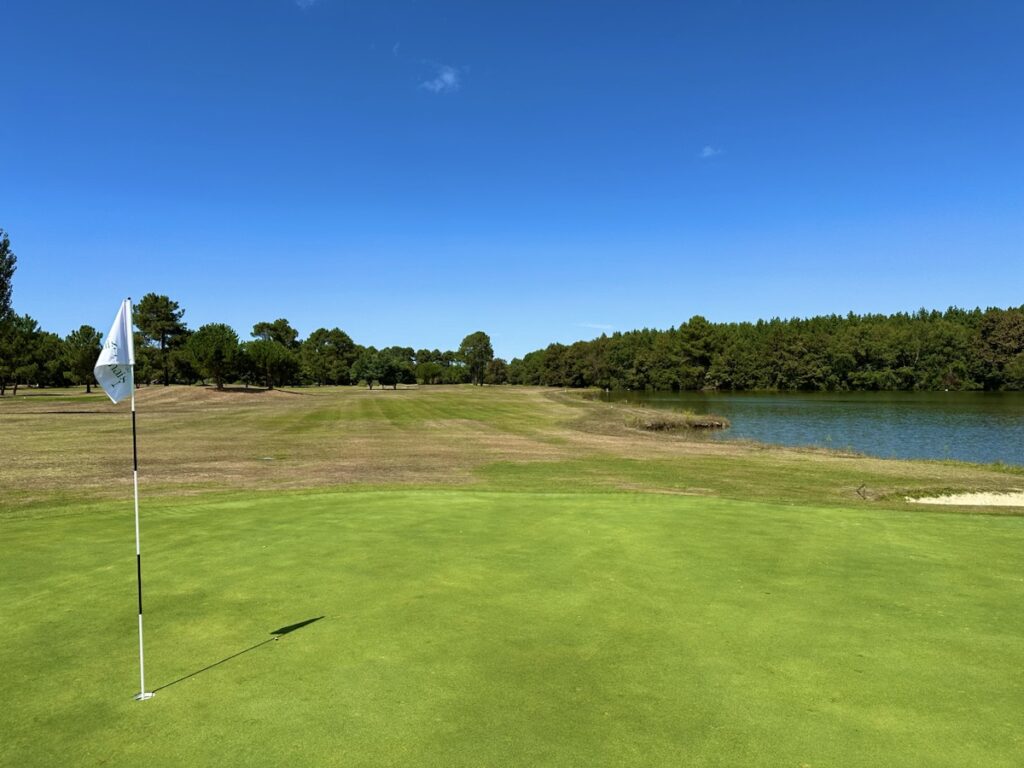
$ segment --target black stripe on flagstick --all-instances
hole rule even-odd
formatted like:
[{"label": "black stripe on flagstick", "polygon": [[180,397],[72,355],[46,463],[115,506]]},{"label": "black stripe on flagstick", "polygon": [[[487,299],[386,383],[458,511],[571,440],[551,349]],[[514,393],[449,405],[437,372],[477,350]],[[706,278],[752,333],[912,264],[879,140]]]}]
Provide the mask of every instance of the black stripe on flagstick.
[{"label": "black stripe on flagstick", "polygon": [[[132,411],[132,431],[133,453],[133,468],[137,473],[138,467],[137,445],[136,428],[136,413],[134,409]],[[132,385],[134,386],[134,381]]]},{"label": "black stripe on flagstick", "polygon": [[[136,413],[133,408],[132,415],[133,458],[133,467],[137,477],[138,466],[136,428]],[[137,552],[137,572],[138,594],[138,601],[139,615],[142,616],[142,593],[141,570],[141,554]]]}]

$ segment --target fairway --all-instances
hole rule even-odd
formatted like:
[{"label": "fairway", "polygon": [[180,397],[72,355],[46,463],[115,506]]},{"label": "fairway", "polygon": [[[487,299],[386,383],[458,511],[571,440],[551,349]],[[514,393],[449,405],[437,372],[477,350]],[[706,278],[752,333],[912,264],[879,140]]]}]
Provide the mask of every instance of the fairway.
[{"label": "fairway", "polygon": [[[158,693],[149,703],[133,702],[138,683],[131,501],[90,486],[76,501],[71,487],[34,492],[24,483],[24,503],[7,502],[0,520],[0,694],[5,702],[0,748],[2,766],[96,765],[585,766],[1017,766],[1024,760],[1019,714],[1024,706],[1024,575],[1021,551],[1024,517],[926,511],[896,501],[841,501],[861,476],[898,487],[963,487],[1020,481],[1019,473],[961,465],[895,462],[750,448],[729,449],[598,429],[595,413],[525,392],[467,390],[401,393],[327,392],[259,410],[248,399],[238,407],[249,443],[274,433],[281,463],[311,439],[341,463],[345,437],[411,456],[453,420],[464,444],[505,446],[481,457],[455,443],[445,452],[455,478],[366,474],[358,485],[315,488],[294,462],[295,489],[274,491],[240,480],[172,493],[169,481],[143,503],[147,684]],[[16,429],[51,431],[50,444],[20,457],[5,478],[19,483],[52,452],[93,439],[31,403],[15,406],[3,402]],[[206,411],[174,422],[180,401],[160,409],[155,400],[148,418],[185,444],[231,412]],[[103,406],[97,422],[112,430],[122,414]],[[241,475],[245,448],[230,458]],[[174,461],[179,447],[164,447],[164,461]]]}]

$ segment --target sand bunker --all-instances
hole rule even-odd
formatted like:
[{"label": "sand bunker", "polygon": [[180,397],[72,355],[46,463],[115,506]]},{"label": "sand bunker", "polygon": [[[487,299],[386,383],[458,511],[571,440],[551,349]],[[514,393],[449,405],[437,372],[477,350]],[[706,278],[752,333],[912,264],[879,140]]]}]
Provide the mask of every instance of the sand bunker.
[{"label": "sand bunker", "polygon": [[907,501],[915,503],[942,505],[1002,506],[1024,507],[1024,491],[1000,493],[970,493],[946,495],[935,497],[913,498],[907,497]]}]

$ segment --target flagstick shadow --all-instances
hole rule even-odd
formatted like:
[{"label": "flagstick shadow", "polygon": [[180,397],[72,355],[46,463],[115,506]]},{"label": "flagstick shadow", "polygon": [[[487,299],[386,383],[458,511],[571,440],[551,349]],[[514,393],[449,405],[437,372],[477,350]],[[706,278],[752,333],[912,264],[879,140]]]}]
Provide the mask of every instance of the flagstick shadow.
[{"label": "flagstick shadow", "polygon": [[272,637],[246,648],[198,670],[192,672],[164,685],[153,689],[153,693],[163,690],[221,665],[225,663],[257,649],[269,643],[277,641],[283,636],[323,619],[325,616],[319,616],[274,630],[270,633]]}]

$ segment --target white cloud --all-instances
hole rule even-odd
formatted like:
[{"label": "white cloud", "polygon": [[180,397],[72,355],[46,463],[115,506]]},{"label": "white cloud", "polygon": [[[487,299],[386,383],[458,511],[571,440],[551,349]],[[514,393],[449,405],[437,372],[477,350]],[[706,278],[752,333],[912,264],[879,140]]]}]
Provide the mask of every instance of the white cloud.
[{"label": "white cloud", "polygon": [[433,93],[444,93],[457,91],[461,85],[461,75],[458,69],[445,65],[434,65],[437,71],[436,76],[421,83],[420,87],[425,89]]},{"label": "white cloud", "polygon": [[711,145],[705,145],[701,150],[699,155],[701,159],[709,159],[722,154],[725,151],[720,148],[717,148]]},{"label": "white cloud", "polygon": [[293,0],[294,4],[303,9],[307,9],[317,4],[320,0]]},{"label": "white cloud", "polygon": [[392,47],[392,52],[393,56],[398,56],[401,43],[400,42],[396,42]]},{"label": "white cloud", "polygon": [[614,326],[609,324],[585,322],[577,323],[578,326],[589,329],[605,331],[609,331],[614,329]]}]

